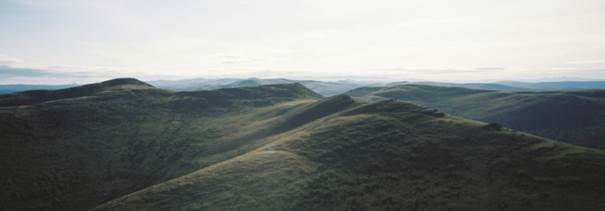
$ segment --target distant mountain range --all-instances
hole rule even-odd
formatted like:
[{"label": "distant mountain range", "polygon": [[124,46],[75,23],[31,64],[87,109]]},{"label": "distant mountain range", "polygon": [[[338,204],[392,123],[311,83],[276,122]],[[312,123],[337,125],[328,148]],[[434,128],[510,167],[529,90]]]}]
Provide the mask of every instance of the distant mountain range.
[{"label": "distant mountain range", "polygon": [[514,87],[526,89],[548,91],[574,90],[580,90],[601,89],[605,89],[605,81],[568,81],[546,82],[537,82],[533,83],[512,81],[506,81],[502,82],[498,82],[498,84]]},{"label": "distant mountain range", "polygon": [[77,86],[77,84],[73,84],[55,85],[38,85],[18,84],[14,84],[10,85],[0,85],[0,94],[12,93],[17,92],[32,90],[53,90],[67,88]]},{"label": "distant mountain range", "polygon": [[449,87],[457,87],[473,89],[488,90],[511,91],[563,91],[582,90],[601,89],[605,89],[605,81],[570,81],[548,82],[528,82],[506,81],[501,82],[487,83],[455,83],[433,82],[399,82],[387,84],[386,86],[393,86],[409,84],[427,85]]},{"label": "distant mountain range", "polygon": [[[232,78],[212,79],[197,78],[193,79],[173,80],[160,80],[148,81],[148,83],[159,88],[167,89],[177,91],[188,91],[211,90],[225,88],[248,87],[264,85],[281,84],[299,83],[324,96],[332,96],[344,93],[353,89],[362,87],[393,86],[411,84],[451,87],[459,87],[473,89],[488,90],[511,91],[554,91],[577,90],[605,89],[605,81],[571,81],[549,82],[538,82],[534,83],[524,82],[508,81],[489,83],[455,83],[433,82],[428,81],[424,82],[396,82],[392,83],[372,82],[342,80],[338,81],[298,80],[282,79],[278,78],[274,79],[268,79],[250,78],[244,79]],[[2,94],[32,90],[53,90],[77,86],[77,84],[53,85],[34,85],[21,84],[17,85],[0,85],[0,94]]]},{"label": "distant mountain range", "polygon": [[149,81],[149,83],[157,87],[167,89],[179,91],[211,90],[225,88],[248,87],[277,84],[288,84],[299,83],[316,92],[324,96],[332,96],[341,94],[352,89],[364,86],[379,85],[379,84],[369,82],[347,81],[338,81],[330,82],[326,81],[304,80],[274,79],[266,79],[251,78],[247,79],[192,79],[169,81],[165,80],[155,81]]},{"label": "distant mountain range", "polygon": [[265,79],[251,78],[249,79],[197,79],[149,81],[150,84],[160,88],[182,91],[209,90],[224,88],[247,87],[263,85],[278,84],[299,83],[324,96],[332,96],[344,93],[350,90],[361,87],[392,86],[411,84],[427,85],[449,87],[459,87],[473,89],[488,90],[511,91],[517,92],[520,91],[554,91],[577,90],[605,89],[605,81],[571,81],[549,82],[538,82],[534,83],[524,82],[507,81],[491,83],[455,83],[433,82],[428,81],[424,82],[398,82],[390,83],[370,82],[348,81],[338,81],[332,82],[308,80],[270,79]]},{"label": "distant mountain range", "polygon": [[[563,125],[583,127],[580,123],[593,121],[584,113],[594,113],[592,101],[605,98],[601,92],[544,93],[515,93],[413,85],[356,89],[348,93],[359,98],[342,95],[323,97],[299,83],[180,92],[161,89],[135,79],[118,79],[99,83],[52,91],[34,91],[0,95],[0,210],[371,210],[599,210],[605,207],[605,151],[562,143],[500,126],[452,116],[437,110],[387,98],[396,98],[439,106],[454,102],[452,110],[465,114],[460,108],[478,107],[480,115],[499,114],[546,117],[554,111],[565,112]],[[548,121],[536,122],[529,125],[558,125]],[[579,119],[564,119],[577,114]],[[578,110],[569,110],[574,104]]]}]

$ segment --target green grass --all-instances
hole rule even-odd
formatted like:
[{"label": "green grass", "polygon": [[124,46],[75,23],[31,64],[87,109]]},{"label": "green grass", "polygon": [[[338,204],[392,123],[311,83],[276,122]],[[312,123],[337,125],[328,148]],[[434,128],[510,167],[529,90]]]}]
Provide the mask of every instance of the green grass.
[{"label": "green grass", "polygon": [[270,138],[264,146],[245,154],[155,186],[131,194],[101,205],[95,210],[189,210],[196,209],[297,210],[406,209],[437,210],[449,209],[460,210],[496,210],[500,209],[521,210],[529,209],[546,210],[595,210],[603,206],[605,154],[600,151],[566,145],[525,134],[501,130],[485,129],[483,123],[452,117],[436,117],[428,113],[418,112],[425,108],[392,101],[384,101],[359,107],[314,121],[306,125]]},{"label": "green grass", "polygon": [[444,114],[432,109],[392,100],[369,103],[364,103],[346,96],[323,98],[297,84],[279,85],[194,92],[172,92],[151,88],[133,89],[130,82],[113,84],[120,87],[83,96],[72,96],[16,106],[0,106],[0,163],[3,167],[0,178],[4,188],[0,192],[0,210],[251,210],[352,210],[356,209],[397,210],[503,210],[597,210],[605,205],[605,152],[564,144],[503,128],[486,127],[484,123]]},{"label": "green grass", "polygon": [[[0,111],[0,139],[2,143],[0,148],[3,173],[0,177],[6,188],[1,193],[1,208],[10,209],[21,208],[44,209],[82,209],[165,180],[220,162],[254,149],[262,144],[261,140],[279,130],[284,120],[275,117],[302,105],[315,102],[318,95],[299,85],[275,85],[266,87],[183,93],[174,93],[153,89],[131,89],[132,83],[114,84],[119,87],[105,87],[115,91],[105,91],[86,96],[70,96],[29,105],[2,107]],[[263,121],[263,124],[249,124]]]}]

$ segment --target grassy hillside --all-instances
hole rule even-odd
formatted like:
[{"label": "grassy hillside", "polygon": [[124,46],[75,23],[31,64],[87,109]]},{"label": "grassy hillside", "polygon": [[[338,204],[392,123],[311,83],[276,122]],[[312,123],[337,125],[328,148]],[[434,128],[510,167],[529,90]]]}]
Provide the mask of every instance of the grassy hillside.
[{"label": "grassy hillside", "polygon": [[603,151],[567,145],[483,123],[450,116],[432,109],[395,101],[363,103],[346,96],[323,98],[299,84],[289,84],[192,92],[174,92],[157,89],[133,79],[120,79],[84,87],[103,87],[90,94],[52,94],[41,99],[26,94],[28,100],[11,101],[0,97],[5,106],[0,106],[0,181],[4,187],[0,192],[0,210],[330,210],[375,209],[464,210],[596,210],[605,206],[605,155]]},{"label": "grassy hillside", "polygon": [[526,134],[489,127],[482,123],[446,116],[414,105],[392,101],[383,101],[372,104],[359,106],[315,121],[291,131],[270,137],[264,146],[247,153],[168,181],[119,198],[99,206],[94,210],[368,210],[591,210],[597,210],[605,205],[605,152],[561,144]]},{"label": "grassy hillside", "polygon": [[505,92],[467,89],[463,88],[419,85],[402,85],[402,86],[363,88],[352,90],[348,94],[352,96],[374,99],[386,98],[403,100],[425,106],[436,108],[445,112],[482,121],[499,123],[508,127],[528,132],[542,136],[574,144],[605,149],[605,91],[594,90],[559,92]]},{"label": "grassy hillside", "polygon": [[[173,93],[146,86],[142,89],[142,82],[130,80],[116,80],[60,91],[38,98],[32,97],[31,93],[19,93],[28,97],[26,101],[19,100],[11,101],[2,98],[5,106],[0,107],[0,163],[3,167],[0,176],[3,186],[0,196],[0,210],[35,209],[83,209],[116,197],[215,163],[232,157],[259,145],[262,138],[271,135],[277,131],[289,129],[282,125],[284,119],[274,118],[318,98],[316,94],[298,84],[267,86],[257,88],[231,89],[212,91]],[[93,93],[85,96],[73,93]],[[56,98],[63,95],[70,98]],[[42,102],[43,98],[52,100]]]}]

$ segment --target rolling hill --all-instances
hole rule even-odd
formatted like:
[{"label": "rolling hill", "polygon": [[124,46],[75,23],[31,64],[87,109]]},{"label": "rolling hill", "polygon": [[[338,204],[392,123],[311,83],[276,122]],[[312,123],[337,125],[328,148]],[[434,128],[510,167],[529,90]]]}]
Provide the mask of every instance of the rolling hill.
[{"label": "rolling hill", "polygon": [[[272,117],[295,107],[309,99],[314,99],[319,96],[298,84],[269,86],[257,88],[227,89],[219,91],[185,92],[177,93],[156,89],[142,82],[132,79],[119,79],[106,82],[62,90],[39,93],[24,92],[0,97],[0,118],[1,162],[3,169],[0,177],[4,188],[0,193],[0,208],[4,210],[33,209],[70,209],[79,210],[167,179],[178,176],[236,155],[242,151],[256,146],[262,137],[269,135],[275,130],[287,130],[281,120]],[[260,117],[265,122],[256,122]],[[263,127],[258,126],[250,122],[255,122]]]},{"label": "rolling hill", "polygon": [[332,82],[326,81],[304,80],[293,80],[277,78],[273,79],[261,79],[257,78],[239,79],[227,79],[189,79],[170,81],[171,80],[150,81],[149,83],[160,88],[178,91],[188,91],[211,90],[226,88],[251,87],[256,86],[280,84],[288,84],[299,83],[319,94],[323,96],[332,96],[340,94],[359,87],[373,85],[369,83],[349,81],[338,81]]},{"label": "rolling hill", "polygon": [[569,145],[480,122],[464,119],[413,104],[389,100],[367,103],[342,95],[324,98],[298,83],[205,91],[176,92],[159,89],[134,79],[119,79],[102,83],[43,93],[20,93],[0,96],[0,155],[1,173],[0,210],[308,210],[397,209],[426,210],[597,210],[605,206],[605,151]]},{"label": "rolling hill", "polygon": [[508,92],[480,90],[452,87],[444,87],[421,85],[403,85],[399,86],[362,88],[351,90],[348,95],[370,99],[396,99],[438,109],[448,113],[486,122],[495,122],[511,128],[562,141],[583,146],[605,149],[605,91],[601,90],[572,91],[558,92]]}]

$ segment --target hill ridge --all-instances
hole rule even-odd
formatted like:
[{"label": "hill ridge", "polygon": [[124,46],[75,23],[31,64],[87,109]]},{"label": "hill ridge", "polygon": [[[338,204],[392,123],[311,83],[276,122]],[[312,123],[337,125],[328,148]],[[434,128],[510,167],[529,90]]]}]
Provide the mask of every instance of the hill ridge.
[{"label": "hill ridge", "polygon": [[[474,210],[495,209],[501,204],[514,210],[529,206],[540,209],[563,210],[581,207],[593,209],[604,204],[598,201],[605,189],[589,187],[588,184],[605,185],[605,181],[599,177],[605,174],[602,170],[590,174],[574,173],[594,169],[598,166],[605,166],[605,152],[598,150],[562,144],[538,137],[510,131],[487,129],[483,123],[448,116],[438,117],[426,112],[423,107],[391,100],[357,105],[348,112],[338,113],[270,138],[264,145],[241,155],[180,177],[123,196],[97,206],[92,210],[153,209],[299,209],[304,210],[370,208],[390,209],[407,208],[438,210],[445,208],[460,210]],[[540,200],[534,200],[531,195],[550,191],[565,193],[572,189],[576,190],[583,189],[582,194],[570,196],[552,195],[540,195]],[[441,138],[429,139],[436,134],[443,134],[447,131],[451,133]],[[577,169],[569,172],[560,165],[569,165]],[[582,205],[566,202],[590,200]],[[486,197],[488,188],[497,197]],[[540,166],[536,169],[522,165],[523,163]],[[587,161],[597,166],[584,165]],[[555,166],[546,163],[562,163]],[[353,112],[359,109],[366,112]],[[474,153],[468,154],[467,148]]]},{"label": "hill ridge", "polygon": [[597,150],[563,144],[500,127],[445,114],[430,108],[395,100],[387,100],[368,103],[345,95],[323,98],[301,85],[290,84],[196,92],[172,92],[159,89],[127,89],[33,106],[0,108],[0,179],[5,185],[0,192],[0,209],[75,210],[91,209],[108,210],[346,210],[357,209],[496,210],[504,207],[514,210],[530,207],[540,210],[594,210],[605,205],[605,152]]},{"label": "hill ridge", "polygon": [[[228,89],[200,92],[169,92],[156,89],[128,90],[106,93],[92,97],[72,98],[68,101],[39,104],[35,106],[23,106],[0,109],[0,151],[3,157],[0,162],[6,172],[0,175],[0,180],[10,182],[5,191],[0,191],[0,209],[30,208],[35,209],[81,209],[183,174],[188,172],[229,158],[255,148],[271,135],[289,130],[303,123],[284,127],[286,119],[280,116],[292,113],[319,100],[318,95],[301,85],[293,84]],[[45,194],[52,194],[56,199],[44,199]],[[330,114],[326,113],[312,118],[308,121]],[[34,159],[40,157],[48,158],[43,160]],[[30,201],[39,198],[36,202]]]},{"label": "hill ridge", "polygon": [[33,90],[0,95],[0,107],[37,104],[43,102],[61,99],[74,98],[93,95],[108,91],[138,90],[147,89],[154,89],[156,88],[146,83],[133,78],[119,78],[96,83],[88,84],[79,86],[62,89],[52,90]]},{"label": "hill ridge", "polygon": [[605,149],[605,142],[601,141],[605,139],[605,121],[605,90],[550,91],[542,92],[514,92],[483,90],[474,90],[466,88],[453,87],[438,87],[426,85],[419,86],[415,85],[404,85],[399,86],[372,88],[360,88],[347,93],[352,96],[363,98],[374,101],[384,99],[395,99],[441,110],[447,113],[481,121],[498,123],[511,128],[578,145]]}]

